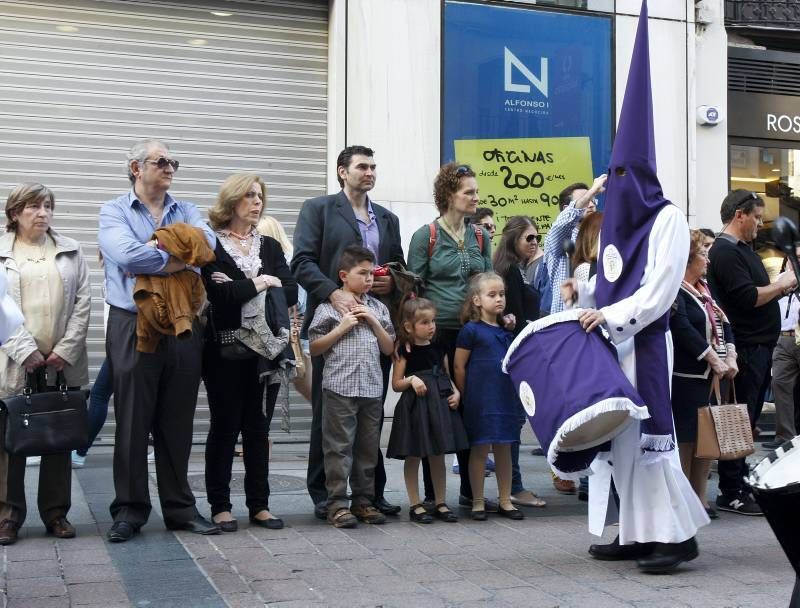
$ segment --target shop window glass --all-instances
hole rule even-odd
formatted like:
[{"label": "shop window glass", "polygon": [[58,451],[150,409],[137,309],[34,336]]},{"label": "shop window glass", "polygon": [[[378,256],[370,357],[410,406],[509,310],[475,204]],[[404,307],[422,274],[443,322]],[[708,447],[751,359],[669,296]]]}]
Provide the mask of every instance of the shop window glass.
[{"label": "shop window glass", "polygon": [[740,145],[730,145],[730,189],[744,188],[757,193],[765,200],[766,204],[764,229],[759,234],[759,250],[771,275],[776,273],[782,258],[778,252],[772,250],[770,233],[772,221],[780,215],[789,217],[796,225],[800,225],[800,144],[797,149]]}]

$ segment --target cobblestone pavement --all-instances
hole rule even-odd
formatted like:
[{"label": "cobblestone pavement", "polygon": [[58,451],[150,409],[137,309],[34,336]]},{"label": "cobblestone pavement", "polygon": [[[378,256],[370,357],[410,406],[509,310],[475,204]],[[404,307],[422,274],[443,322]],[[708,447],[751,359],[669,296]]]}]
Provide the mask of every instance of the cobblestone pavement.
[{"label": "cobblestone pavement", "polygon": [[[557,495],[552,488],[544,461],[523,448],[522,465],[526,484],[549,501],[545,509],[528,509],[526,521],[514,522],[495,517],[486,522],[435,523],[427,526],[409,523],[400,462],[390,460],[387,499],[404,505],[404,512],[385,525],[340,531],[314,519],[304,487],[304,445],[276,446],[272,468],[273,488],[271,507],[288,525],[278,532],[249,525],[242,495],[234,496],[239,533],[208,537],[165,531],[156,505],[149,524],[132,541],[118,545],[107,544],[104,535],[110,524],[108,509],[112,493],[110,449],[94,449],[84,469],[74,472],[72,520],[79,537],[59,542],[45,536],[35,508],[36,467],[28,468],[29,518],[16,545],[2,548],[2,603],[13,608],[51,608],[72,606],[119,607],[238,607],[375,606],[387,607],[493,606],[608,608],[615,607],[727,607],[786,608],[794,582],[794,573],[763,518],[726,514],[699,533],[700,557],[669,577],[640,574],[631,562],[600,562],[590,559],[585,550],[594,539],[586,530],[586,507],[573,496]],[[202,450],[192,457],[192,472],[201,511],[207,513],[202,488]],[[457,476],[448,475],[450,505],[457,503]],[[241,460],[237,460],[234,487],[241,488]],[[488,479],[488,495],[494,492],[494,479]],[[616,534],[609,528],[606,541]]]}]

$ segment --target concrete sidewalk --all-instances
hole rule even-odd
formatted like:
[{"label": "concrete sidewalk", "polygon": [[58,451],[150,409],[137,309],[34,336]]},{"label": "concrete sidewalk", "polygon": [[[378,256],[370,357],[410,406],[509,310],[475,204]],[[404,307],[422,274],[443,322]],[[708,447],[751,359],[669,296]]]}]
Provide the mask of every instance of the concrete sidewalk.
[{"label": "concrete sidewalk", "polygon": [[[272,510],[288,524],[284,530],[272,531],[249,526],[242,491],[242,460],[237,458],[233,483],[235,513],[241,526],[238,533],[207,537],[165,531],[156,505],[148,525],[131,542],[109,545],[104,536],[110,524],[108,507],[113,495],[110,448],[94,448],[83,470],[74,471],[73,506],[68,518],[77,526],[78,538],[60,542],[46,536],[35,507],[36,467],[28,468],[29,517],[17,545],[2,548],[2,603],[12,608],[101,607],[235,607],[376,606],[387,607],[494,606],[609,608],[614,607],[786,608],[795,576],[764,518],[726,514],[699,532],[700,557],[669,577],[639,574],[632,562],[601,562],[590,559],[585,550],[595,539],[586,531],[586,506],[574,497],[558,495],[552,488],[544,460],[523,449],[521,459],[526,485],[549,501],[546,509],[528,509],[522,523],[495,517],[476,523],[464,517],[458,524],[435,523],[427,526],[409,523],[400,461],[388,461],[387,499],[405,506],[402,514],[382,526],[337,530],[314,518],[305,488],[305,445],[276,446],[271,466]],[[201,513],[209,513],[203,492],[203,455],[200,449],[192,456],[191,471]],[[457,476],[448,473],[450,506],[457,505]],[[487,495],[496,494],[495,479],[487,479]],[[153,502],[157,505],[155,478],[151,476]],[[610,528],[605,539],[611,540],[616,533]]]}]

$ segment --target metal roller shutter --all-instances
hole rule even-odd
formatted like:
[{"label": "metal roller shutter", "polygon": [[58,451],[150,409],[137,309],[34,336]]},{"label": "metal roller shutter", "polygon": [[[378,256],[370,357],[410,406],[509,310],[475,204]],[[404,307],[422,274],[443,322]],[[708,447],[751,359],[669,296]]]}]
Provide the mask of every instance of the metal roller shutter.
[{"label": "metal roller shutter", "polygon": [[[56,194],[55,228],[80,241],[91,267],[93,306],[89,335],[90,371],[93,378],[104,357],[104,334],[102,324],[102,271],[97,261],[97,217],[101,203],[126,190],[125,153],[136,139],[155,136],[167,142],[181,162],[171,193],[196,203],[205,211],[215,199],[221,181],[233,172],[258,172],[268,185],[267,213],[277,216],[291,236],[302,200],[325,192],[328,0],[165,2],[114,0],[26,1],[0,2],[0,186],[4,202],[9,190],[20,181],[40,181]],[[293,434],[286,439],[307,439],[311,408],[293,394]],[[208,417],[205,395],[201,392],[195,426],[195,440],[204,441]],[[113,408],[103,434],[113,433]]]}]

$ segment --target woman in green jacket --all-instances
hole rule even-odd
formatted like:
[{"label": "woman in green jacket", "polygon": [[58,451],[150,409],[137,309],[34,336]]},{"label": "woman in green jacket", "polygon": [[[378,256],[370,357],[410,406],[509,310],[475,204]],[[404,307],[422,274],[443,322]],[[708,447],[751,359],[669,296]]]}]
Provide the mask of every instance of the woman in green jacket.
[{"label": "woman in green jacket", "polygon": [[[469,166],[450,163],[441,167],[434,181],[434,199],[439,215],[433,222],[422,226],[412,235],[408,257],[408,269],[422,277],[425,283],[425,296],[437,305],[436,323],[437,327],[436,341],[446,353],[450,373],[452,374],[456,339],[462,324],[459,317],[471,275],[492,270],[490,235],[479,225],[470,224],[469,219],[475,212],[479,203],[478,186],[475,174]],[[458,453],[461,482],[459,503],[470,506],[472,498],[468,468],[469,449]],[[423,465],[426,502],[434,496],[428,465],[424,460]]]}]

